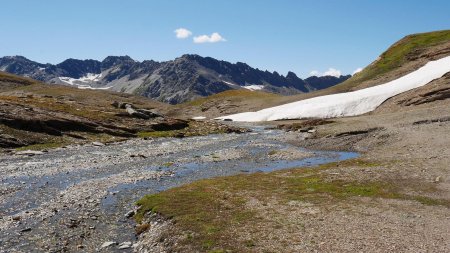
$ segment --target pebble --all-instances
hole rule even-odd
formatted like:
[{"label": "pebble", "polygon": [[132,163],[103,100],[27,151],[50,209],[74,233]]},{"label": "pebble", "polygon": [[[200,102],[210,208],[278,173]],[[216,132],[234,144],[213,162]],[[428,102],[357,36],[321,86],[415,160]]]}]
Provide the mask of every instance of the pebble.
[{"label": "pebble", "polygon": [[115,245],[118,243],[113,241],[107,241],[109,242],[104,242],[101,246],[101,248],[104,248],[109,247],[113,245]]},{"label": "pebble", "polygon": [[128,218],[132,217],[135,213],[135,211],[133,210],[130,211],[125,214],[126,219],[127,218]]},{"label": "pebble", "polygon": [[120,244],[118,248],[121,249],[127,249],[131,247],[132,246],[132,242],[124,242]]}]

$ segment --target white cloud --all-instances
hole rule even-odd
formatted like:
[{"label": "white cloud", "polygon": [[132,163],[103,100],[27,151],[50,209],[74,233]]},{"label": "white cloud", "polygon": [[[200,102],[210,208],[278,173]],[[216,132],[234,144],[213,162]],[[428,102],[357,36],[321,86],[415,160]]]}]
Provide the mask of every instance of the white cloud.
[{"label": "white cloud", "polygon": [[314,70],[310,72],[310,75],[313,76],[320,76],[321,75],[319,71],[315,70]]},{"label": "white cloud", "polygon": [[194,43],[213,43],[226,41],[226,39],[222,37],[219,33],[215,32],[216,33],[212,33],[209,37],[208,35],[203,35],[197,36],[193,38]]},{"label": "white cloud", "polygon": [[352,74],[352,75],[356,75],[355,74],[360,72],[364,69],[360,67],[356,69]]},{"label": "white cloud", "polygon": [[312,76],[329,76],[340,77],[341,75],[341,71],[334,68],[329,68],[328,70],[322,73],[316,70],[311,71],[310,74]]},{"label": "white cloud", "polygon": [[179,28],[174,31],[174,34],[175,32],[177,38],[180,39],[185,39],[191,36],[192,34],[192,32],[184,28]]}]

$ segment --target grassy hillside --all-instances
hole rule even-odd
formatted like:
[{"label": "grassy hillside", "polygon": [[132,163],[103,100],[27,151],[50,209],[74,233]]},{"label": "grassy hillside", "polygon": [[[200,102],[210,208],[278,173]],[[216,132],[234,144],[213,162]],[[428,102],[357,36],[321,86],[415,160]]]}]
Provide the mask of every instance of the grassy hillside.
[{"label": "grassy hillside", "polygon": [[38,82],[32,79],[21,77],[15,75],[0,71],[0,91],[4,91],[6,90],[29,85],[38,83]]},{"label": "grassy hillside", "polygon": [[416,56],[428,48],[432,48],[441,44],[450,42],[450,30],[446,30],[444,31],[440,31],[408,35],[390,47],[388,50],[381,54],[379,58],[360,72],[348,80],[336,86],[342,89],[348,89],[356,86],[360,83],[374,78],[381,75],[385,74],[398,68],[405,64],[407,62],[416,59]]}]

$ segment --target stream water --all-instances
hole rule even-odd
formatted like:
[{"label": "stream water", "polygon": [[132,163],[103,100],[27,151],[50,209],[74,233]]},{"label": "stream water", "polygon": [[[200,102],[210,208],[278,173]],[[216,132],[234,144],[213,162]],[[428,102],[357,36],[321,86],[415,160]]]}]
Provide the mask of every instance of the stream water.
[{"label": "stream water", "polygon": [[[0,252],[39,252],[63,250],[93,252],[105,241],[123,242],[128,241],[136,241],[133,220],[125,217],[126,212],[133,209],[134,202],[146,194],[154,193],[201,179],[243,173],[266,172],[296,167],[313,166],[357,157],[358,153],[304,150],[286,143],[285,138],[303,138],[300,134],[292,133],[288,134],[277,130],[266,130],[260,126],[251,126],[253,132],[244,134],[216,135],[178,139],[160,139],[152,141],[136,141],[101,147],[84,146],[66,150],[56,150],[42,156],[19,158],[12,156],[1,157],[1,164],[6,164],[1,170],[0,188],[4,193],[0,205],[1,222],[5,223],[0,228]],[[284,150],[306,153],[307,158],[288,157],[284,159],[273,158],[268,154]],[[159,177],[130,180],[133,175],[159,175]],[[145,158],[140,159],[130,158],[130,153],[145,153]],[[72,227],[63,225],[68,220],[77,220],[77,226]],[[12,176],[8,176],[11,171],[28,172]],[[11,222],[12,216],[21,216],[21,221]],[[115,247],[110,247],[107,252],[120,251]],[[60,203],[63,194],[69,202]],[[22,231],[30,228],[32,233]],[[57,210],[50,215],[51,210]]]}]

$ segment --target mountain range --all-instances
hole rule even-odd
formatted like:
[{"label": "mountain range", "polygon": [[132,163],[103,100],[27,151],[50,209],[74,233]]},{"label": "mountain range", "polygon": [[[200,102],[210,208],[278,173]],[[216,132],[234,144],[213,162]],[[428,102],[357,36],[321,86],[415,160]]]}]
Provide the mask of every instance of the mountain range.
[{"label": "mountain range", "polygon": [[187,54],[173,60],[162,62],[147,60],[141,62],[134,60],[128,56],[108,56],[103,61],[89,60],[68,59],[56,65],[39,63],[28,59],[22,56],[7,56],[0,59],[0,70],[14,74],[32,78],[46,83],[76,86],[82,89],[105,89],[139,95],[158,100],[166,103],[177,104],[229,90],[245,88],[251,90],[260,90],[283,95],[290,95],[309,92],[324,89],[340,83],[350,78],[350,75],[337,77],[331,76],[314,76],[304,79],[299,78],[295,73],[291,72],[284,76],[276,72],[263,71],[241,62],[232,63],[198,55]]}]

